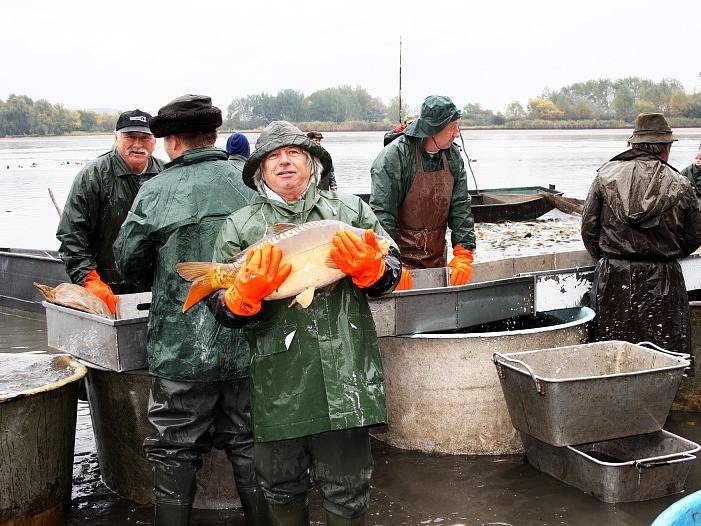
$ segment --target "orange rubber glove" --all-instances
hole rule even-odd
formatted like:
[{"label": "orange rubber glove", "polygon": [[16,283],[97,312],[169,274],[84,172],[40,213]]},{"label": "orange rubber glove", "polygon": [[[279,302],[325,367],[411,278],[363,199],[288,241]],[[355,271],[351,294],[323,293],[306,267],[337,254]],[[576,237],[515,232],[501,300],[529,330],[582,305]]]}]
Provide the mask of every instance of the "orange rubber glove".
[{"label": "orange rubber glove", "polygon": [[265,244],[261,248],[249,251],[246,262],[237,274],[234,284],[224,292],[224,303],[233,313],[243,316],[251,316],[257,314],[261,309],[263,299],[278,289],[291,272],[291,265],[287,263],[280,265],[282,258],[282,253],[280,249],[269,244]]},{"label": "orange rubber glove", "polygon": [[374,232],[370,228],[364,232],[364,240],[352,232],[343,230],[336,233],[332,241],[333,245],[330,252],[331,257],[341,271],[350,276],[354,284],[361,288],[366,288],[377,282],[385,272],[385,263],[383,255]]},{"label": "orange rubber glove", "polygon": [[397,285],[394,290],[397,291],[410,290],[413,286],[413,279],[408,268],[404,265],[402,265],[401,277]]},{"label": "orange rubber glove", "polygon": [[453,249],[453,258],[448,265],[451,269],[450,278],[450,284],[454,286],[459,285],[464,285],[470,281],[472,274],[473,252],[459,245],[456,245]]},{"label": "orange rubber glove", "polygon": [[87,275],[82,286],[105,303],[112,314],[116,316],[116,309],[117,299],[109,285],[103,282],[95,269],[92,269]]}]

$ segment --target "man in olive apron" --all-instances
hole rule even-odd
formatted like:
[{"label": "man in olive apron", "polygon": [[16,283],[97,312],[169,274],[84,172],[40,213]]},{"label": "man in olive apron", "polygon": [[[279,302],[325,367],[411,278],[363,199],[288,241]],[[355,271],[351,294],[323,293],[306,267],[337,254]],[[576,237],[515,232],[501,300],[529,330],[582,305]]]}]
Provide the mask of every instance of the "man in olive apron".
[{"label": "man in olive apron", "polygon": [[397,290],[411,288],[411,277],[407,269],[442,267],[447,263],[446,228],[450,227],[453,250],[453,257],[447,266],[451,268],[450,285],[463,285],[469,281],[472,273],[473,252],[475,248],[474,220],[471,211],[465,168],[458,148],[452,141],[460,135],[460,111],[448,97],[431,95],[424,100],[420,117],[409,125],[402,136],[388,144],[376,158],[371,168],[371,189],[370,204],[382,226],[398,244],[404,266],[401,280]]}]

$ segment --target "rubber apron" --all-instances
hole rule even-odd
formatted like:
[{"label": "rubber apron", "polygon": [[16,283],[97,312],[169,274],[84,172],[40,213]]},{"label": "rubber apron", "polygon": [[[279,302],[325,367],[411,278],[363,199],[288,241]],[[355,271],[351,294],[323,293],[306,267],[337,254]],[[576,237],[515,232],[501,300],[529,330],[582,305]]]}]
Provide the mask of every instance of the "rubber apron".
[{"label": "rubber apron", "polygon": [[413,182],[398,212],[396,235],[396,241],[400,249],[402,262],[410,268],[424,268],[445,267],[447,258],[446,233],[454,183],[454,177],[450,170],[445,152],[441,151],[442,168],[438,171],[424,172],[418,141],[415,148],[416,162],[416,170]]}]

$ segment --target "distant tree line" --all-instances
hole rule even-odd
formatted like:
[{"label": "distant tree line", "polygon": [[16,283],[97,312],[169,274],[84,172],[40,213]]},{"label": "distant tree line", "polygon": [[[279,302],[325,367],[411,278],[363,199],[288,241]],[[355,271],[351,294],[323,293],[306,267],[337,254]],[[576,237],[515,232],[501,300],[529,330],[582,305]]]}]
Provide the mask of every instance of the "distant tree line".
[{"label": "distant tree line", "polygon": [[[316,91],[307,96],[301,92],[290,89],[283,90],[274,95],[266,93],[255,94],[235,99],[229,105],[224,126],[230,128],[253,128],[263,126],[274,120],[285,120],[293,122],[319,122],[338,123],[352,121],[375,123],[388,121],[393,122],[398,121],[398,98],[392,99],[388,106],[379,98],[371,96],[363,87],[340,86]],[[406,116],[409,110],[404,102],[402,115]]]},{"label": "distant tree line", "polygon": [[103,114],[85,110],[71,110],[60,104],[53,104],[44,99],[34,101],[26,95],[17,95],[11,94],[6,101],[0,100],[0,137],[24,135],[61,135],[72,132],[112,132],[118,118],[118,114]]},{"label": "distant tree line", "polygon": [[615,80],[602,79],[572,84],[554,91],[546,90],[538,97],[530,98],[525,109],[518,101],[511,102],[503,114],[484,109],[477,103],[467,104],[464,108],[462,123],[468,126],[492,126],[511,125],[517,127],[522,121],[580,121],[585,124],[594,121],[614,121],[624,124],[631,124],[639,112],[661,112],[673,118],[701,119],[701,93],[687,94],[679,81],[672,79],[664,79],[659,82],[633,77]]},{"label": "distant tree line", "polygon": [[[468,126],[523,128],[534,127],[624,127],[630,125],[639,112],[661,112],[672,118],[673,125],[701,125],[701,93],[686,94],[680,81],[668,78],[658,82],[634,77],[615,80],[601,79],[571,84],[556,90],[545,90],[541,95],[530,99],[525,107],[518,101],[510,102],[503,113],[484,108],[476,101],[463,106],[462,125]],[[395,124],[399,117],[399,101],[396,96],[387,104],[361,87],[340,86],[316,91],[307,96],[297,90],[285,89],[274,95],[265,92],[234,99],[227,107],[223,130],[259,128],[274,120],[286,120],[297,123],[306,123],[324,131],[338,128],[347,130],[382,129]],[[10,95],[6,101],[0,100],[0,137],[10,135],[59,135],[72,132],[113,132],[118,114],[103,114],[87,110],[69,110],[61,104],[52,104],[43,99],[35,101],[24,95]],[[403,100],[402,117],[410,115],[410,107]],[[459,94],[451,94],[454,100],[459,100]]]}]

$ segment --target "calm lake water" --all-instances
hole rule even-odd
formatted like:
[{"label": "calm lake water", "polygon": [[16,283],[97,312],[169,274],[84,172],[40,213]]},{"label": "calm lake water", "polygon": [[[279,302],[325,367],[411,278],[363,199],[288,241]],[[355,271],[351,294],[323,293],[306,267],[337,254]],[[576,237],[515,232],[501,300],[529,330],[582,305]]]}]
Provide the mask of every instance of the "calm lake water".
[{"label": "calm lake water", "polygon": [[[477,159],[473,166],[479,188],[489,188],[554,184],[569,197],[585,198],[597,168],[606,160],[625,149],[630,130],[482,130],[462,132],[470,158]],[[54,236],[59,218],[47,192],[51,188],[60,206],[64,203],[75,175],[85,164],[112,147],[112,135],[101,136],[0,139],[0,246],[54,250],[59,246]],[[370,187],[369,167],[382,147],[382,132],[325,133],[323,144],[332,155],[340,190],[350,192],[368,192]],[[701,128],[677,130],[678,142],[674,145],[670,161],[678,170],[690,164],[701,141]],[[167,159],[159,138],[155,156]],[[219,137],[217,145],[224,148],[227,135]],[[253,145],[258,134],[246,134]],[[476,186],[468,171],[469,188]]]}]

